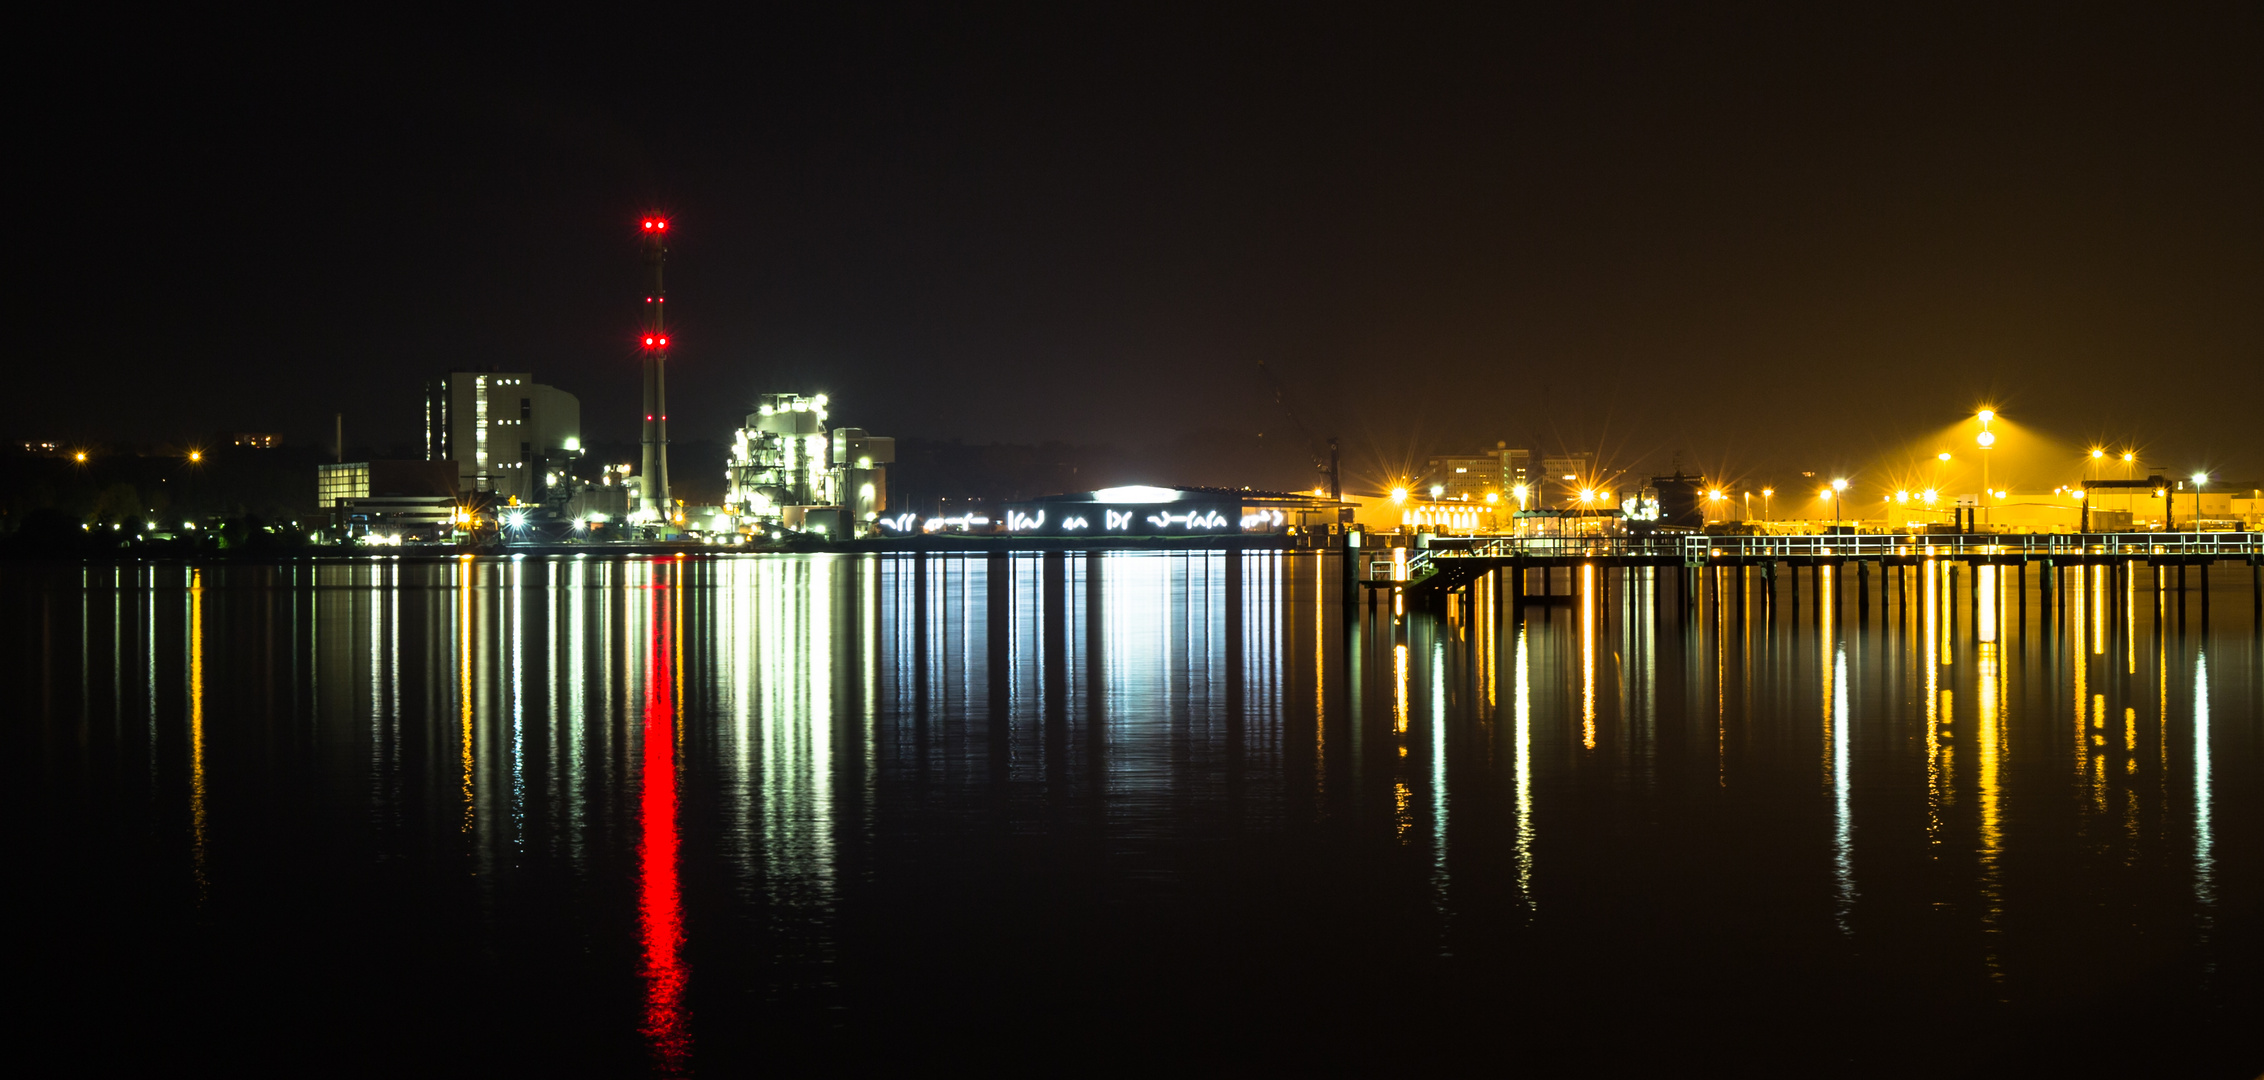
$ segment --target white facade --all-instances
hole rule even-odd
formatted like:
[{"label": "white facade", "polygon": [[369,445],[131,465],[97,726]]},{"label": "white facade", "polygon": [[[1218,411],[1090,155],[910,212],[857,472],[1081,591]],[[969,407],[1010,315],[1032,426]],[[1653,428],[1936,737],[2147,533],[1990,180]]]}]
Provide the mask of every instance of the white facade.
[{"label": "white facade", "polygon": [[535,383],[526,372],[453,372],[429,386],[426,398],[426,452],[429,460],[452,460],[458,464],[461,491],[491,493],[500,501],[514,498],[523,503],[539,503],[547,492],[546,476],[558,473],[566,460],[580,455],[578,398],[552,387]]}]

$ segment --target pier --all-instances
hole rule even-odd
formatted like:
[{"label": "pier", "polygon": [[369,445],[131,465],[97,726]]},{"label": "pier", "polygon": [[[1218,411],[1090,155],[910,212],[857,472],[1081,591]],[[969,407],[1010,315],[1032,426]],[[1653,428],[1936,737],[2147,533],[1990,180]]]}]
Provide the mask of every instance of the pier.
[{"label": "pier", "polygon": [[1873,571],[1878,574],[1883,597],[1889,570],[1938,563],[2009,567],[2024,581],[2031,565],[2038,570],[2045,603],[2051,603],[2057,570],[2102,566],[2120,578],[2146,567],[2183,596],[2188,569],[2197,569],[2201,608],[2206,616],[2210,567],[2223,563],[2245,564],[2249,569],[2254,617],[2264,625],[2264,532],[2195,533],[1993,534],[1899,535],[1832,534],[1791,536],[1515,537],[1433,538],[1430,548],[1408,552],[1403,562],[1362,553],[1359,583],[1369,590],[1397,590],[1415,600],[1464,589],[1487,575],[1506,571],[1503,594],[1520,603],[1555,599],[1554,570],[1568,569],[1566,595],[1580,568],[1680,570],[1684,595],[1695,599],[1702,571],[1755,569],[1762,584],[1773,592],[1780,566],[1787,570],[1796,603],[1801,569],[1809,569],[1812,581],[1825,569],[1852,569],[1854,588],[1841,587],[1835,594],[1850,592],[1867,608]]}]

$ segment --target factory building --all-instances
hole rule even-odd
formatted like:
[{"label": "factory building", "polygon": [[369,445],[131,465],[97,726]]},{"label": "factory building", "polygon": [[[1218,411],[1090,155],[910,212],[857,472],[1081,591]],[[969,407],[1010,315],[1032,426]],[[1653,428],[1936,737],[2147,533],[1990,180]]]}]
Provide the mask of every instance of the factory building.
[{"label": "factory building", "polygon": [[825,395],[786,394],[761,394],[755,410],[735,434],[726,471],[729,488],[723,510],[747,532],[782,529],[845,537],[870,532],[886,509],[886,467],[894,461],[894,439],[851,428],[828,429],[830,399]]},{"label": "factory building", "polygon": [[425,398],[425,450],[427,460],[455,462],[461,492],[489,493],[497,502],[543,503],[550,495],[548,479],[568,473],[567,462],[581,455],[579,402],[575,396],[547,385],[535,384],[526,372],[454,372],[427,382]]},{"label": "factory building", "polygon": [[873,436],[862,428],[839,428],[834,431],[831,443],[834,467],[840,479],[838,490],[845,510],[859,532],[871,531],[887,508],[887,466],[894,463],[894,438]]},{"label": "factory building", "polygon": [[317,506],[328,515],[331,534],[344,537],[369,536],[434,540],[453,534],[457,505],[457,473],[446,461],[379,461],[327,463],[317,465]]}]

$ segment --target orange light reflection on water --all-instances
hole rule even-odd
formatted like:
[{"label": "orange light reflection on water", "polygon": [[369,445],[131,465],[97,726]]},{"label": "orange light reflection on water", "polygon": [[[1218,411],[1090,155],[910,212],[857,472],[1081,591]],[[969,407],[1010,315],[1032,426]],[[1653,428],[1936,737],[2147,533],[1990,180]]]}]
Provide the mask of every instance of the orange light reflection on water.
[{"label": "orange light reflection on water", "polygon": [[190,698],[192,849],[194,874],[200,898],[208,886],[207,869],[207,828],[205,752],[205,682],[203,638],[204,616],[202,570],[192,568],[191,573],[190,600]]},{"label": "orange light reflection on water", "polygon": [[1583,747],[1592,751],[1597,745],[1595,685],[1594,569],[1592,565],[1582,565],[1581,570],[1580,607],[1582,687]]}]

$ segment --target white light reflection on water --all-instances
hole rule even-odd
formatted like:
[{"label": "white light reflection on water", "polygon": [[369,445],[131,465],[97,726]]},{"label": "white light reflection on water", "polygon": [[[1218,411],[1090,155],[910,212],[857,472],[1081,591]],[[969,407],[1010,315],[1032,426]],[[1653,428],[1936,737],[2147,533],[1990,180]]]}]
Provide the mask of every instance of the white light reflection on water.
[{"label": "white light reflection on water", "polygon": [[[474,560],[318,569],[321,590],[230,580],[231,567],[158,568],[147,600],[57,596],[54,655],[13,647],[17,664],[53,664],[55,732],[123,744],[109,760],[55,738],[40,781],[131,826],[161,811],[166,881],[187,910],[191,870],[214,870],[206,910],[243,923],[246,884],[310,831],[435,899],[426,914],[385,907],[375,918],[480,939],[466,967],[556,952],[565,993],[615,1003],[571,1018],[627,1033],[640,871],[651,888],[650,1013],[656,1040],[697,1014],[704,1054],[754,1041],[719,1034],[811,1001],[865,1023],[886,990],[1035,942],[1066,971],[1126,969],[1095,937],[1132,945],[1180,970],[1242,964],[1262,992],[1277,941],[1360,918],[1386,929],[1365,946],[1395,965],[1452,941],[1447,990],[1512,981],[1506,955],[1558,976],[1524,941],[1583,939],[1583,956],[1643,979],[1683,927],[1632,926],[1612,902],[1687,885],[1693,921],[1731,904],[1775,912],[1845,944],[1803,953],[1853,984],[1934,948],[1944,992],[2015,1001],[2092,964],[2118,978],[2142,958],[2124,937],[2173,942],[2196,968],[2232,957],[2215,932],[2253,890],[2254,838],[2230,825],[2254,796],[2246,613],[2191,648],[2173,625],[2144,649],[2158,670],[2127,681],[2101,654],[2124,626],[2102,570],[2075,571],[2049,638],[2011,618],[2007,571],[1974,567],[1972,608],[1938,562],[1896,580],[1921,607],[1874,628],[1840,625],[1836,574],[1819,574],[1820,636],[1766,626],[1741,649],[1735,580],[1717,583],[1727,619],[1686,620],[1631,574],[1616,606],[1589,597],[1504,610],[1484,588],[1443,622],[1425,604],[1338,613],[1328,562],[1250,556],[1243,636],[1228,634],[1225,575],[1144,553],[1071,566],[1125,587],[1067,590],[1067,641],[1010,655],[1007,677],[989,685],[983,561],[937,558],[917,633],[886,625],[911,613],[910,576],[835,557],[718,558],[663,568],[641,559]],[[1705,961],[1750,986],[1786,975],[1784,938],[1760,926]],[[460,875],[458,811],[499,882],[438,893],[414,878],[438,865]],[[139,706],[148,680],[164,786],[144,791]],[[1866,775],[1864,874],[1854,874],[1852,775],[1859,756]],[[110,713],[103,688],[125,695],[123,733],[61,726]],[[1007,695],[1008,738],[984,740],[989,693]],[[1876,1036],[1890,991],[1849,990]],[[1020,725],[1067,692],[1062,735]],[[1508,741],[1490,708],[1499,675],[1511,677]],[[2180,688],[2192,687],[2191,753],[2177,747]],[[276,651],[261,657],[257,603],[273,604]],[[107,585],[74,569],[60,588],[136,588],[135,572]],[[263,729],[261,676],[278,708],[307,714]],[[1029,619],[1046,594],[1020,582],[1013,618]],[[288,831],[251,808],[309,806]],[[1538,866],[1537,820],[1551,817],[1551,864]],[[956,707],[906,693],[915,672]],[[1723,634],[1715,656],[1675,635]],[[2165,978],[2148,992],[2211,994]],[[920,949],[956,934],[966,955]],[[1402,791],[1405,829],[1384,813]],[[69,626],[107,617],[151,626]],[[1410,730],[1419,687],[1426,731]]]},{"label": "white light reflection on water", "polygon": [[2214,838],[2212,818],[2212,792],[2211,725],[2207,653],[2205,649],[2197,653],[2194,678],[2193,731],[2194,789],[2194,871],[2196,900],[2202,907],[2202,918],[2206,924],[2216,900]]},{"label": "white light reflection on water", "polygon": [[1535,829],[1532,773],[1532,677],[1527,627],[1521,622],[1517,630],[1515,699],[1515,719],[1516,856],[1518,889],[1529,915],[1537,910],[1533,878]]},{"label": "white light reflection on water", "polygon": [[1434,849],[1432,875],[1434,901],[1442,913],[1447,910],[1449,881],[1448,860],[1447,720],[1448,706],[1446,675],[1448,669],[1446,643],[1443,634],[1446,628],[1442,625],[1435,628],[1431,659],[1432,671],[1431,699],[1430,764],[1431,813]]},{"label": "white light reflection on water", "polygon": [[1850,917],[1857,894],[1853,875],[1850,764],[1850,713],[1846,646],[1844,641],[1837,646],[1832,678],[1832,701],[1831,722],[1832,765],[1831,778],[1834,800],[1834,871],[1839,904],[1838,925],[1842,933],[1851,933]]}]

